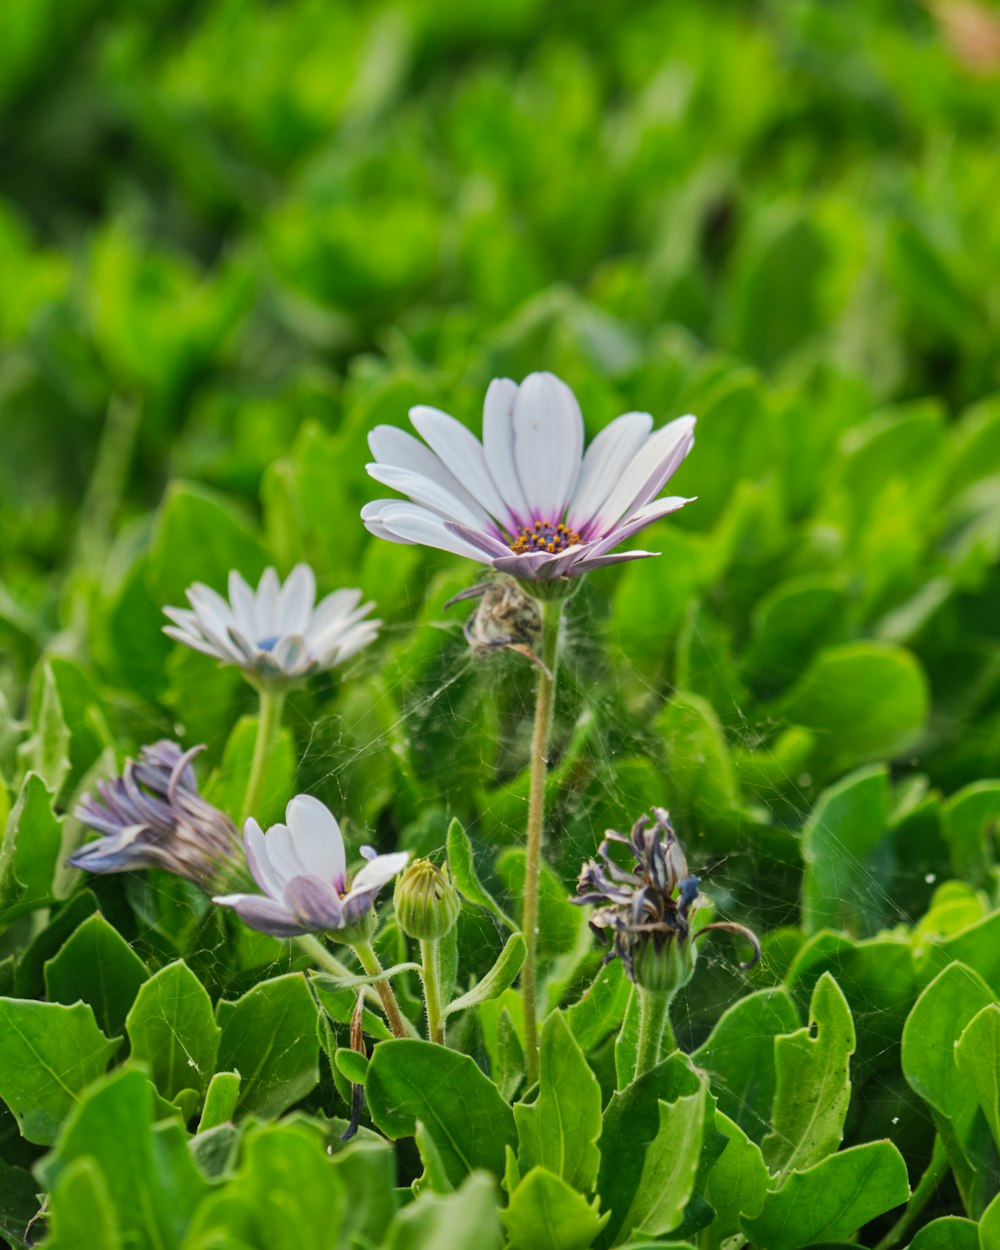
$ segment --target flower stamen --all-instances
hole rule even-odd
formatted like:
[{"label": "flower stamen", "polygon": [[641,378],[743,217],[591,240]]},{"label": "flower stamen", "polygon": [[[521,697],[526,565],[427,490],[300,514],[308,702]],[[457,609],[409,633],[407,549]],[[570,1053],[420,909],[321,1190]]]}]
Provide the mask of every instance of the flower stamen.
[{"label": "flower stamen", "polygon": [[561,522],[556,523],[548,520],[536,520],[532,526],[525,526],[509,544],[511,550],[518,554],[533,552],[542,552],[553,554],[563,551],[582,542],[581,536]]}]

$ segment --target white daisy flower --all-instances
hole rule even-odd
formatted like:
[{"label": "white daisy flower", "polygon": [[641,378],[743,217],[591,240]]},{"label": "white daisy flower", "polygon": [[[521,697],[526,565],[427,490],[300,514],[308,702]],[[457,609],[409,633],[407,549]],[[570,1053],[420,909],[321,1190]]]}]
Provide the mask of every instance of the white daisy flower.
[{"label": "white daisy flower", "polygon": [[238,893],[213,898],[216,903],[234,908],[241,919],[253,929],[278,937],[291,937],[309,933],[342,930],[355,926],[371,909],[378,891],[407,865],[409,851],[380,855],[366,847],[360,852],[368,861],[348,883],[344,842],[336,818],[318,799],[300,794],[287,803],[285,824],[275,824],[265,835],[252,817],[245,823],[244,840],[248,866],[263,895]]},{"label": "white daisy flower", "polygon": [[307,564],[298,564],[283,585],[271,566],[262,575],[256,593],[236,570],[229,573],[229,601],[210,588],[197,582],[186,591],[191,609],[167,607],[163,610],[173,624],[163,628],[166,634],[185,645],[239,667],[258,679],[293,681],[340,664],[375,639],[380,621],[367,618],[374,603],[360,603],[360,589],[339,589],[316,604],[315,576]]},{"label": "white daisy flower", "polygon": [[383,425],[371,431],[369,442],[375,461],[366,467],[374,479],[408,496],[410,500],[384,499],[367,504],[361,514],[367,528],[376,535],[394,542],[427,545],[462,555],[523,580],[541,583],[576,576],[596,568],[658,554],[643,549],[615,553],[614,549],[653,522],[692,501],[682,497],[656,498],[693,446],[694,416],[682,416],[654,432],[652,416],[634,411],[618,417],[596,436],[584,454],[584,428],[580,408],[569,386],[550,373],[532,373],[519,386],[506,377],[492,381],[485,397],[482,443],[459,421],[437,409],[420,405],[410,410],[410,420],[424,442],[397,428]]}]

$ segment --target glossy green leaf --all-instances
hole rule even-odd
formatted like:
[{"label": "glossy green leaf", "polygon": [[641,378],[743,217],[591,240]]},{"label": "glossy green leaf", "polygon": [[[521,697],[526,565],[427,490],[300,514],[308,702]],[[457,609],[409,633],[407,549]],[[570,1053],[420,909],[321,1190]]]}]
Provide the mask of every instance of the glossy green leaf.
[{"label": "glossy green leaf", "polygon": [[515,922],[508,917],[481,883],[476,872],[471,843],[460,820],[453,819],[447,829],[447,852],[449,868],[456,888],[465,899],[486,909],[510,929],[516,929]]},{"label": "glossy green leaf", "polygon": [[885,905],[884,888],[873,873],[871,857],[887,830],[889,822],[889,794],[888,771],[882,765],[856,771],[823,792],[802,830],[802,854],[806,866],[802,892],[803,927],[812,934],[826,927],[864,936],[877,931]]},{"label": "glossy green leaf", "polygon": [[839,1148],[851,1092],[849,1063],[856,1041],[854,1024],[847,1001],[833,977],[825,972],[813,990],[807,1027],[775,1039],[776,1088],[770,1133],[763,1139],[762,1151],[769,1168],[783,1177],[814,1165]]},{"label": "glossy green leaf", "polygon": [[316,1025],[316,1006],[302,974],[291,974],[260,983],[234,1002],[223,1001],[218,1004],[216,1018],[222,1030],[218,1056],[218,1069],[240,1072],[241,1080],[238,1111],[267,1115],[280,1114],[312,1090],[318,1081],[319,1044]]},{"label": "glossy green leaf", "polygon": [[592,983],[566,1012],[567,1022],[581,1047],[586,1051],[595,1048],[607,1037],[621,1025],[629,1000],[631,985],[620,960],[614,960],[601,968]]},{"label": "glossy green leaf", "polygon": [[503,1172],[505,1147],[516,1143],[515,1117],[495,1087],[470,1058],[422,1041],[395,1040],[375,1045],[366,1080],[366,1096],[373,1123],[390,1138],[413,1137],[418,1119],[436,1145],[451,1183],[457,1185],[473,1170],[481,1168],[499,1175]]},{"label": "glossy green leaf", "polygon": [[78,1160],[95,1160],[121,1227],[122,1241],[174,1250],[179,1247],[195,1209],[209,1190],[189,1151],[185,1132],[175,1120],[154,1124],[154,1089],[139,1070],[125,1068],[92,1085],[65,1123],[53,1151],[45,1157],[38,1169],[47,1187],[57,1187],[62,1177]]},{"label": "glossy green leaf", "polygon": [[6,998],[0,1000],[0,1095],[12,1111],[26,1140],[41,1144],[51,1144],[64,1117],[75,1104],[82,1090],[105,1070],[120,1044],[119,1039],[109,1040],[99,1029],[92,1008],[86,1004],[65,1005]]},{"label": "glossy green leaf", "polygon": [[50,1001],[71,1004],[81,1000],[92,1006],[99,1026],[108,1035],[120,1035],[124,1028],[126,1016],[140,988],[150,975],[146,967],[132,947],[99,912],[83,921],[44,968],[47,995]]},{"label": "glossy green leaf", "polygon": [[[537,1167],[543,1168],[581,1193],[590,1194],[596,1181],[600,1162],[600,1152],[596,1144],[601,1132],[601,1094],[600,1087],[562,1013],[554,1011],[544,1021],[540,1036],[540,1071],[538,1095],[534,1102],[515,1104],[514,1114],[520,1144],[518,1164],[523,1177]],[[537,1181],[540,1190],[546,1182]]]},{"label": "glossy green leaf", "polygon": [[741,1217],[754,1217],[759,1213],[772,1182],[759,1147],[734,1121],[718,1110],[715,1115],[715,1127],[727,1138],[727,1144],[708,1175],[706,1189],[706,1197],[715,1215],[705,1235],[710,1250],[720,1250],[729,1238],[739,1233]]},{"label": "glossy green leaf", "polygon": [[127,1029],[133,1057],[147,1065],[157,1089],[166,1099],[173,1099],[184,1089],[205,1090],[215,1071],[221,1032],[215,1021],[211,1000],[198,978],[182,960],[165,966],[143,985],[128,1016]]},{"label": "glossy green leaf", "polygon": [[980,1250],[980,1227],[973,1221],[953,1216],[946,1216],[932,1221],[917,1231],[909,1245],[908,1250]]},{"label": "glossy green leaf", "polygon": [[419,1201],[403,1208],[396,1216],[382,1245],[383,1250],[430,1250],[434,1247],[447,1246],[449,1250],[499,1250],[504,1241],[497,1211],[498,1204],[494,1179],[483,1172],[474,1172],[455,1193],[444,1195],[428,1192]]},{"label": "glossy green leaf", "polygon": [[5,836],[0,846],[0,921],[8,921],[20,914],[45,905],[51,900],[53,880],[61,846],[61,821],[53,812],[53,795],[39,774],[29,771],[7,819]]},{"label": "glossy green leaf", "polygon": [[757,991],[739,1000],[724,1012],[709,1037],[692,1055],[693,1062],[708,1072],[712,1090],[720,1109],[755,1140],[759,1140],[770,1120],[776,1080],[774,1037],[791,1032],[801,1023],[792,996],[784,989]]},{"label": "glossy green leaf", "polygon": [[557,1175],[537,1165],[523,1177],[511,1195],[508,1205],[500,1214],[511,1250],[587,1250],[608,1219],[608,1215],[599,1215],[599,1199],[589,1202],[582,1194]]},{"label": "glossy green leaf", "polygon": [[717,715],[707,701],[695,694],[676,693],[663,708],[656,721],[656,729],[660,735],[667,774],[665,781],[671,795],[671,809],[676,819],[708,827],[725,846],[742,825],[742,802],[735,773]]},{"label": "glossy green leaf", "polygon": [[53,1189],[50,1200],[50,1234],[44,1244],[53,1250],[121,1250],[122,1242],[117,1215],[103,1174],[94,1159],[85,1156],[75,1160],[63,1171]]},{"label": "glossy green leaf", "polygon": [[[662,1214],[668,1206],[677,1212],[674,1224],[678,1223],[694,1187],[698,1166],[705,1106],[705,1087],[686,1059],[677,1053],[612,1096],[604,1112],[603,1129],[600,1141],[601,1163],[597,1187],[603,1209],[611,1212],[611,1220],[596,1244],[602,1247],[619,1245],[624,1239],[627,1219],[634,1208],[636,1216],[651,1217],[650,1205],[659,1206]],[[687,1141],[686,1153],[672,1150],[662,1131],[672,1119]],[[684,1160],[670,1180],[662,1170],[671,1168],[670,1160]],[[644,1194],[642,1180],[654,1178],[660,1187]],[[626,1227],[637,1227],[635,1220]]]},{"label": "glossy green leaf", "polygon": [[955,1061],[972,1086],[996,1142],[1000,1149],[1000,1007],[994,1003],[986,1007],[973,1018],[962,1033],[955,1051]]},{"label": "glossy green leaf", "polygon": [[525,943],[521,934],[515,932],[508,939],[492,968],[473,988],[448,1004],[443,1013],[444,1018],[499,996],[514,982],[523,964],[525,955]]},{"label": "glossy green leaf", "polygon": [[795,1250],[825,1241],[835,1241],[849,1236],[878,1216],[907,1202],[910,1193],[905,1162],[896,1147],[887,1141],[869,1143],[833,1154],[813,1166],[791,1174],[780,1190],[768,1194],[758,1215],[741,1219],[743,1231],[753,1244],[764,1250]]},{"label": "glossy green leaf", "polygon": [[205,1132],[232,1120],[238,1103],[241,1079],[237,1072],[215,1072],[208,1084],[198,1128],[198,1132]]}]

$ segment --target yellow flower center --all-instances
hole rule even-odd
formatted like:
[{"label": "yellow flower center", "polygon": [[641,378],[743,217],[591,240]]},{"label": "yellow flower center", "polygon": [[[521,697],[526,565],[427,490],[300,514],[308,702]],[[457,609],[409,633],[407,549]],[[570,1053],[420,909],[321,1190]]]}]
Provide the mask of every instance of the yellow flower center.
[{"label": "yellow flower center", "polygon": [[533,526],[523,528],[510,544],[511,550],[518,554],[533,552],[545,552],[551,554],[563,551],[570,547],[581,543],[580,535],[562,523],[555,523],[546,520],[534,522]]}]

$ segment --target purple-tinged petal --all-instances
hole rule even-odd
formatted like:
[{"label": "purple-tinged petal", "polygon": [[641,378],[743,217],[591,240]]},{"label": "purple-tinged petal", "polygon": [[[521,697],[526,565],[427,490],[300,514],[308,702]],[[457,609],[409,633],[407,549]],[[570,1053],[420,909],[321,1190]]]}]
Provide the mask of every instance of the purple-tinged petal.
[{"label": "purple-tinged petal", "polygon": [[368,440],[372,453],[378,463],[413,472],[436,483],[450,494],[461,500],[469,509],[475,511],[478,507],[476,498],[467,488],[467,483],[457,477],[434,451],[412,435],[394,426],[380,425],[371,431]]},{"label": "purple-tinged petal", "polygon": [[283,938],[298,936],[309,931],[280,903],[266,897],[246,894],[213,897],[213,902],[219,905],[232,907],[243,922],[253,929],[274,937]]},{"label": "purple-tinged petal", "polygon": [[443,518],[418,505],[400,501],[393,507],[384,509],[380,515],[380,523],[394,535],[411,542],[433,547],[484,563],[491,563],[480,550],[446,530]]},{"label": "purple-tinged petal", "polygon": [[619,524],[602,538],[591,545],[590,556],[600,556],[629,539],[659,519],[679,510],[694,499],[670,496],[646,505],[636,513],[630,519]]},{"label": "purple-tinged petal", "polygon": [[635,454],[646,441],[652,428],[653,418],[647,413],[631,412],[618,417],[597,435],[588,448],[582,464],[581,472],[569,504],[566,523],[571,530],[587,534],[590,525]]},{"label": "purple-tinged petal", "polygon": [[518,476],[528,503],[532,520],[556,521],[562,516],[581,469],[583,441],[583,422],[578,402],[569,387],[552,373],[531,373],[519,386],[513,412],[514,458]]},{"label": "purple-tinged petal", "polygon": [[414,502],[449,520],[455,520],[474,527],[488,527],[491,522],[488,512],[475,502],[470,506],[432,480],[411,471],[377,463],[369,463],[365,469],[373,479],[408,496]]},{"label": "purple-tinged petal", "polygon": [[286,820],[300,860],[306,868],[306,875],[312,875],[328,882],[342,880],[346,871],[346,859],[343,838],[337,820],[325,805],[313,796],[297,795],[286,806]]},{"label": "purple-tinged petal", "polygon": [[315,876],[300,876],[291,880],[285,888],[282,900],[285,906],[300,922],[311,930],[319,931],[344,927],[344,910],[340,899],[332,886]]},{"label": "purple-tinged petal", "polygon": [[501,496],[507,506],[512,530],[516,530],[527,524],[530,518],[530,509],[515,464],[514,445],[513,412],[518,392],[517,384],[507,378],[497,378],[490,383],[484,400],[483,421],[483,447],[487,466]]},{"label": "purple-tinged petal", "polygon": [[601,537],[620,520],[628,521],[642,507],[656,496],[684,460],[694,443],[695,417],[687,416],[676,419],[653,433],[632,459],[589,527],[587,537]]},{"label": "purple-tinged petal", "polygon": [[353,879],[352,888],[347,897],[348,898],[361,890],[378,890],[400,872],[408,862],[411,855],[407,850],[378,856],[366,862]]},{"label": "purple-tinged petal", "polygon": [[510,511],[502,498],[487,468],[483,446],[468,429],[453,417],[435,408],[419,405],[409,411],[410,420],[421,436],[479,506],[506,525],[511,523]]},{"label": "purple-tinged petal", "polygon": [[482,552],[491,557],[497,556],[504,557],[512,552],[510,548],[488,533],[478,529],[474,529],[454,521],[445,521],[445,528],[451,533],[473,546],[479,548]]}]

